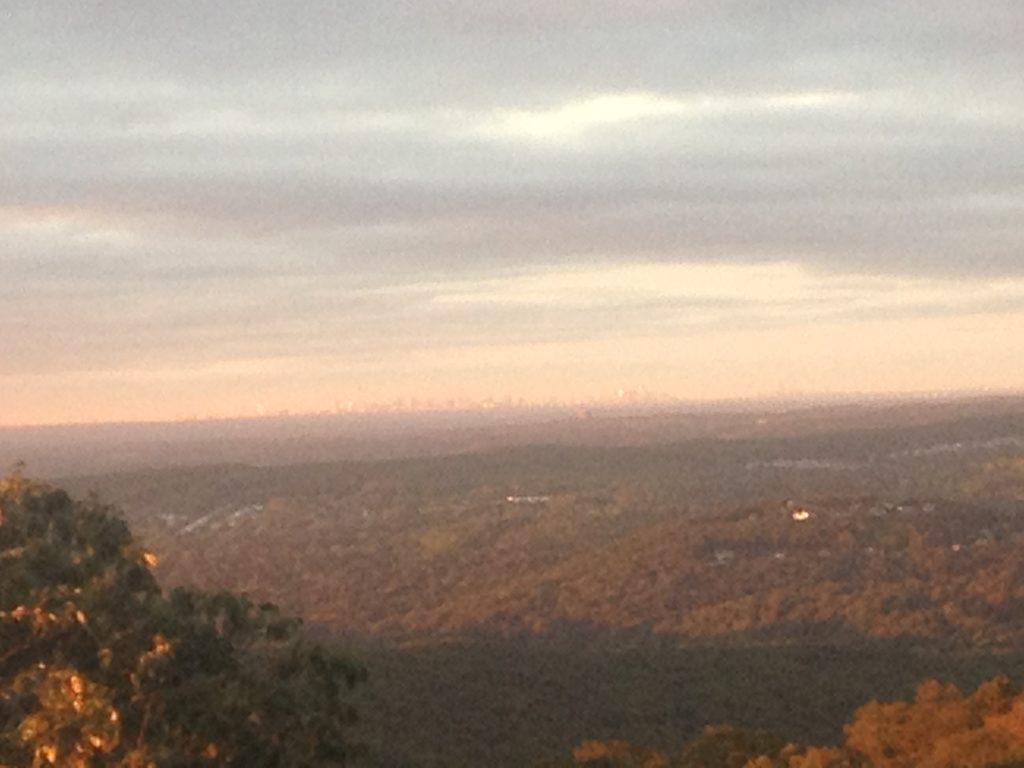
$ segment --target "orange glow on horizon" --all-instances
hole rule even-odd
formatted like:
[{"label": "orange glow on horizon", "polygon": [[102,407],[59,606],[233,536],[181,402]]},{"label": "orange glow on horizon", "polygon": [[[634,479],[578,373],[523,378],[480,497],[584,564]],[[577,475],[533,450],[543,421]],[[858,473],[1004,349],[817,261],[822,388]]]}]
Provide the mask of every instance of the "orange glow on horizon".
[{"label": "orange glow on horizon", "polygon": [[0,378],[3,394],[0,424],[13,425],[251,417],[288,412],[295,414],[382,408],[400,402],[403,408],[481,404],[485,401],[537,404],[613,400],[617,388],[643,389],[652,396],[696,401],[788,397],[804,395],[889,394],[1021,389],[1024,348],[1006,346],[1007,338],[1024,338],[1024,313],[823,324],[761,330],[713,331],[675,338],[611,338],[573,342],[532,343],[425,349],[411,354],[386,354],[371,362],[311,356],[220,363],[205,368],[116,370]]}]

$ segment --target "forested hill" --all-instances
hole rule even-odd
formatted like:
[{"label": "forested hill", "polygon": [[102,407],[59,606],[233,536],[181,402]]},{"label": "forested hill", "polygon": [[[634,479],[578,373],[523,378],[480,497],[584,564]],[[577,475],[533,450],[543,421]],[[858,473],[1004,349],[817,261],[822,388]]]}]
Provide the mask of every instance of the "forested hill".
[{"label": "forested hill", "polygon": [[170,552],[162,572],[173,583],[201,577],[208,585],[248,590],[299,606],[309,621],[340,632],[405,639],[483,632],[500,634],[634,630],[677,637],[775,641],[854,641],[859,637],[913,637],[963,645],[1010,646],[1024,639],[1020,619],[1024,602],[1024,505],[1013,503],[997,508],[928,501],[890,505],[876,500],[837,499],[742,508],[714,518],[657,520],[640,527],[625,525],[608,509],[575,514],[565,499],[546,502],[502,503],[490,519],[472,518],[392,532],[386,545],[358,523],[338,529],[304,507],[248,511],[214,531],[189,530],[189,547]]},{"label": "forested hill", "polygon": [[905,698],[923,677],[941,677],[971,688],[994,674],[1024,675],[1024,571],[1024,418],[1016,412],[849,431],[847,424],[763,437],[707,435],[673,443],[624,446],[536,445],[449,456],[260,467],[240,464],[158,469],[72,479],[66,483],[77,494],[94,489],[121,508],[144,542],[162,556],[157,575],[165,582],[244,592],[304,617],[310,629],[360,642],[371,675],[362,704],[367,737],[384,765],[529,765],[544,757],[566,755],[582,740],[616,738],[667,750],[716,720],[771,729],[803,743],[836,743],[856,707],[872,697]]},{"label": "forested hill", "polygon": [[671,755],[620,740],[583,742],[575,748],[572,762],[555,763],[550,767],[590,766],[596,768],[699,768],[739,766],[746,768],[943,768],[954,766],[1017,768],[1024,766],[1024,696],[1006,677],[996,677],[966,695],[957,686],[932,679],[922,682],[917,688],[912,701],[864,703],[845,726],[842,746],[808,747],[792,743],[764,729],[744,729],[729,725],[710,725]]},{"label": "forested hill", "polygon": [[[0,481],[0,640],[0,761],[5,765],[112,766],[116,765],[405,766],[473,765],[563,768],[912,768],[957,765],[1009,768],[1024,759],[1024,697],[1007,675],[996,675],[967,696],[954,684],[927,679],[917,686],[913,702],[863,702],[848,676],[872,696],[896,689],[937,663],[967,679],[995,663],[1020,668],[1019,654],[975,658],[969,669],[963,656],[900,653],[899,647],[818,648],[672,648],[665,644],[609,653],[567,643],[549,645],[546,656],[524,646],[487,642],[368,654],[377,683],[362,697],[350,689],[365,678],[364,667],[328,647],[309,643],[296,623],[272,607],[229,594],[178,590],[165,592],[151,575],[158,556],[139,546],[114,510],[14,475]],[[852,700],[861,704],[833,747],[808,747],[790,737],[830,741]],[[808,507],[785,506],[791,521],[805,525],[817,517]],[[556,717],[536,719],[528,694]],[[506,686],[509,675],[528,684],[517,696]],[[664,708],[652,710],[651,688],[662,693]],[[644,737],[632,744],[623,735]]]},{"label": "forested hill", "polygon": [[542,446],[438,458],[261,468],[237,465],[120,474],[72,481],[81,490],[95,488],[125,509],[134,527],[162,556],[161,576],[169,581],[244,591],[273,600],[334,632],[401,640],[483,634],[625,632],[697,639],[785,642],[814,638],[827,642],[902,636],[959,644],[1002,646],[1019,640],[1024,538],[1024,426],[1006,418],[751,440],[706,438],[668,445],[609,448]]}]

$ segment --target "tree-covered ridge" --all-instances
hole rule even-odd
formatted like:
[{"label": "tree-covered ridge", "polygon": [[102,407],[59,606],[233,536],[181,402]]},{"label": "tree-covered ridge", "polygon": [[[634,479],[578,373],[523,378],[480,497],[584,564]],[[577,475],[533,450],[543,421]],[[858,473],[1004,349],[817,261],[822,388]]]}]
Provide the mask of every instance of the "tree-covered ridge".
[{"label": "tree-covered ridge", "polygon": [[844,729],[844,743],[833,747],[808,747],[791,743],[768,732],[723,725],[708,726],[701,735],[686,743],[675,757],[620,741],[589,741],[575,748],[572,761],[561,765],[591,768],[986,768],[1024,766],[1024,694],[1004,677],[997,677],[979,686],[974,692],[965,695],[957,686],[930,679],[920,684],[912,701],[872,702],[861,706]]},{"label": "tree-covered ridge", "polygon": [[539,502],[513,503],[492,491],[488,502],[466,503],[447,512],[427,505],[413,512],[381,512],[387,501],[350,510],[325,499],[274,499],[240,510],[245,516],[193,531],[182,524],[176,532],[154,537],[167,557],[161,573],[173,583],[195,583],[256,593],[276,602],[290,602],[310,620],[336,631],[395,638],[581,631],[644,632],[692,641],[728,637],[760,642],[848,642],[866,638],[907,637],[966,646],[1011,647],[1024,637],[1020,616],[1024,603],[1024,502],[987,503],[899,498],[806,498],[786,504],[781,500],[702,515],[645,510],[642,501],[623,490],[609,501],[558,493]]},{"label": "tree-covered ridge", "polygon": [[1020,563],[1024,545],[1023,420],[1017,415],[906,425],[892,413],[868,424],[858,412],[839,425],[810,413],[810,430],[780,431],[774,418],[736,417],[735,427],[761,437],[716,434],[681,442],[611,446],[541,445],[470,454],[287,465],[273,445],[256,465],[175,466],[60,481],[79,495],[94,489],[123,509],[134,531],[161,556],[155,574],[165,584],[244,593],[274,602],[319,632],[347,633],[374,673],[354,694],[362,718],[354,737],[370,746],[379,766],[519,768],[567,751],[590,736],[611,735],[666,751],[713,721],[768,729],[807,744],[833,744],[861,701],[906,698],[919,680],[938,676],[969,689],[999,673],[1023,675]]},{"label": "tree-covered ridge", "polygon": [[215,765],[264,766],[339,766],[348,764],[354,751],[346,733],[355,716],[344,693],[363,675],[360,668],[339,655],[303,640],[294,621],[281,617],[273,607],[228,594],[178,590],[165,594],[151,574],[157,557],[139,546],[115,511],[94,501],[76,502],[63,492],[14,475],[0,484],[0,766],[123,766],[127,768]]},{"label": "tree-covered ridge", "polygon": [[[71,481],[83,491],[95,488],[127,510],[133,526],[161,555],[160,578],[169,584],[241,591],[273,602],[329,631],[392,641],[516,634],[549,635],[569,630],[642,632],[689,641],[846,642],[864,638],[915,637],[970,646],[1013,647],[1022,636],[1020,555],[1024,546],[1024,418],[1016,412],[979,420],[970,418],[912,426],[860,425],[826,420],[809,430],[732,438],[727,432],[676,443],[613,446],[535,445],[486,453],[286,466],[223,465],[130,472]],[[745,429],[772,430],[773,418],[752,420],[748,414]],[[795,506],[807,507],[808,519],[794,519]]]},{"label": "tree-covered ridge", "polygon": [[[93,500],[75,502],[66,493],[14,475],[0,485],[0,766],[146,766],[331,766],[351,763],[353,714],[346,691],[362,675],[359,667],[301,638],[295,621],[282,618],[274,608],[228,594],[181,590],[163,593],[153,575],[157,556],[138,545],[116,511]],[[967,696],[951,685],[923,684],[914,702],[864,705],[846,727],[842,745],[825,748],[795,746],[769,732],[730,726],[714,726],[679,749],[641,749],[624,742],[586,742],[577,750],[575,764],[648,767],[811,768],[1010,765],[1019,758],[1024,726],[1022,696],[1004,679],[996,679]],[[966,577],[977,578],[976,563],[1005,562],[1018,541],[1016,505],[983,509],[918,501],[888,506],[871,501],[831,499],[807,505],[789,504],[742,508],[725,517],[680,521],[699,533],[684,549],[714,575],[765,552],[815,553],[835,542],[836,525],[861,533],[873,547],[894,552],[893,573],[904,579],[907,569],[950,568],[950,562],[929,563],[947,551]],[[528,765],[536,759],[440,762],[430,758],[438,732],[417,734],[409,722],[398,722],[375,736],[376,766]],[[618,560],[642,567],[639,552],[672,552],[678,541],[666,536],[646,538],[644,550],[629,550]],[[444,702],[440,687],[469,683],[494,696],[489,680],[453,681],[443,669],[430,699]],[[736,685],[719,660],[709,659],[722,686]],[[758,538],[759,525],[787,532],[781,541]],[[1006,581],[1005,599],[1016,599],[1019,583],[1013,571]],[[414,674],[401,679],[408,709]],[[387,756],[379,748],[388,741],[405,741]],[[561,696],[570,692],[557,685],[537,694]],[[516,655],[494,659],[495,664],[518,664]],[[696,727],[684,726],[668,735],[695,733]],[[438,705],[446,722],[458,714]],[[635,692],[622,680],[621,693],[629,698]],[[406,760],[412,753],[425,755],[423,763]],[[932,527],[914,538],[922,520]],[[834,722],[839,724],[853,709],[853,702]],[[585,656],[587,648],[574,644],[572,653]],[[477,726],[494,724],[477,714]],[[771,722],[747,717],[746,725]],[[729,546],[731,558],[717,556]],[[420,739],[411,744],[404,731]]]}]

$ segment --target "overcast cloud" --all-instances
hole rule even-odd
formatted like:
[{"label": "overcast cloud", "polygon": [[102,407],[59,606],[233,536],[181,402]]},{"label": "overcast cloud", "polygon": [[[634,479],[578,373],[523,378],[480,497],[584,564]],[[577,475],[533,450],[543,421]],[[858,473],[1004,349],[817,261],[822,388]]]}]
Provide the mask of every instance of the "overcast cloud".
[{"label": "overcast cloud", "polygon": [[[365,2],[42,2],[0,4],[0,324],[6,352],[0,357],[0,423],[75,418],[71,409],[50,415],[23,398],[43,376],[54,389],[62,376],[85,414],[92,407],[88,387],[74,377],[163,370],[176,377],[245,361],[235,381],[249,393],[260,391],[260,360],[330,361],[326,369],[387,367],[415,351],[523,345],[524,368],[510,373],[506,391],[517,394],[516,375],[535,377],[528,350],[544,344],[599,344],[615,338],[668,339],[823,323],[1024,313],[1024,5],[1018,2],[691,2],[664,0],[421,0]],[[355,388],[337,381],[315,390],[351,396]],[[196,399],[168,386],[167,401]],[[1004,355],[1009,371],[1022,354],[1014,348]]]}]

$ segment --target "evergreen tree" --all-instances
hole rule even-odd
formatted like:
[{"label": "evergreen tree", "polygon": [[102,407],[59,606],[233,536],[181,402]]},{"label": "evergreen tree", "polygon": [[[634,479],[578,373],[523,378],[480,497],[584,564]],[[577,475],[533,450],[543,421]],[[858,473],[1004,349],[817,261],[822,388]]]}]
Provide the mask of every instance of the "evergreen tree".
[{"label": "evergreen tree", "polygon": [[233,765],[257,768],[349,765],[355,750],[345,735],[355,716],[344,695],[364,674],[360,667],[339,654],[303,639],[296,621],[284,618],[269,604],[258,605],[241,596],[181,590],[163,593],[152,573],[157,558],[135,541],[116,511],[95,501],[73,501],[66,493],[25,479],[18,471],[0,482],[0,766],[59,766],[68,768]]}]

